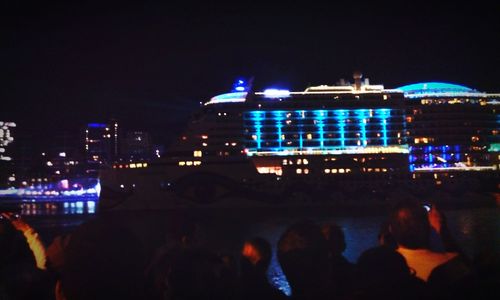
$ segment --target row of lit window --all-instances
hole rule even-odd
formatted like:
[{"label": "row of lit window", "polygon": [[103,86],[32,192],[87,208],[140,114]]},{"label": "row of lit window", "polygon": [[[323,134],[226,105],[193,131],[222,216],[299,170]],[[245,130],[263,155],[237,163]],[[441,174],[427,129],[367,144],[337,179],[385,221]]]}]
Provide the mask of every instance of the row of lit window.
[{"label": "row of lit window", "polygon": [[119,169],[125,168],[129,168],[133,169],[138,168],[144,168],[148,167],[148,164],[146,163],[132,163],[128,164],[122,164],[114,165],[113,168],[121,168]]},{"label": "row of lit window", "polygon": [[305,174],[305,175],[309,174],[309,169],[305,168],[307,169],[303,169],[300,168],[296,169],[296,174]]},{"label": "row of lit window", "polygon": [[471,99],[465,98],[467,99],[461,99],[455,98],[453,99],[422,99],[420,104],[462,104],[467,103],[484,105],[488,104],[486,103],[488,102],[482,99],[478,100],[479,99]]},{"label": "row of lit window", "polygon": [[430,142],[434,142],[434,138],[426,137],[418,137],[414,138],[414,143],[417,144],[421,143],[426,144]]},{"label": "row of lit window", "polygon": [[[48,182],[48,179],[46,178],[31,178],[31,182],[42,182],[42,179],[44,182]],[[28,184],[24,181],[21,183],[24,185]]]},{"label": "row of lit window", "polygon": [[[305,159],[300,159],[300,158],[296,160],[296,164],[299,165],[303,164],[305,165],[309,164],[309,163],[308,159],[304,158]],[[295,161],[291,160],[284,159],[283,161],[283,165],[292,165],[295,163],[293,162]]]},{"label": "row of lit window", "polygon": [[201,161],[179,161],[178,164],[180,166],[199,166],[201,165]]},{"label": "row of lit window", "polygon": [[359,109],[349,110],[345,109],[323,110],[309,110],[287,111],[253,111],[245,112],[244,119],[258,119],[260,120],[274,118],[286,119],[303,118],[312,118],[316,119],[320,117],[324,120],[332,119],[337,119],[340,117],[345,120],[349,116],[355,117],[358,120],[360,116],[367,118],[367,117],[382,116],[386,118],[399,113],[402,114],[404,110],[399,110],[379,108],[380,109]]},{"label": "row of lit window", "polygon": [[269,167],[257,167],[257,170],[259,174],[275,174],[279,176],[282,176],[283,172],[281,167],[279,166],[273,166]]},{"label": "row of lit window", "polygon": [[[370,126],[369,124],[374,124],[371,126],[379,126],[381,122],[377,119],[372,119],[368,118],[362,119],[343,119],[340,121],[336,119],[327,118],[320,120],[310,117],[311,118],[301,119],[282,119],[283,123],[282,124],[280,120],[278,124],[293,125],[294,123],[303,126],[319,125],[330,126],[338,126],[339,124],[343,124],[346,126],[350,126],[347,124],[358,126],[358,124],[366,124]],[[259,124],[264,125],[275,126],[277,121],[273,118],[262,118],[257,120],[253,119],[246,119],[244,123],[246,125],[254,125],[255,121],[259,121]],[[403,119],[401,116],[394,116],[383,120],[385,120],[384,124],[389,123],[391,124],[402,123]]]},{"label": "row of lit window", "polygon": [[347,168],[346,169],[342,168],[338,169],[324,169],[324,173],[327,174],[346,173],[350,173],[351,171],[351,169]]},{"label": "row of lit window", "polygon": [[[340,173],[338,174],[351,173],[352,171],[352,170],[348,168],[341,168],[337,169],[333,168],[335,169],[324,169],[324,173],[327,174],[335,174]],[[386,168],[362,168],[361,170],[364,172],[386,172],[389,170]]]},{"label": "row of lit window", "polygon": [[362,171],[365,172],[386,172],[388,171],[387,168],[362,168]]},{"label": "row of lit window", "polygon": [[[266,136],[272,138],[274,138],[276,134],[274,133],[269,134],[271,135],[266,135],[266,134],[258,136],[259,135],[254,134],[251,136],[252,140],[256,141],[260,138],[266,138]],[[351,138],[345,137],[339,138],[341,134],[337,134],[327,133],[322,135],[324,136],[322,137],[326,137],[326,139],[331,138],[335,139],[334,136],[336,135],[338,139],[342,139],[347,140]],[[372,137],[374,138],[376,137],[380,138],[384,135],[378,131],[375,135],[376,136],[372,136],[369,134],[365,135],[368,137]],[[306,137],[306,140],[313,140],[313,137],[314,138],[312,133],[307,133],[305,137]],[[346,134],[348,135],[346,136],[354,136],[359,138],[362,134],[360,132],[356,132],[355,135]],[[287,138],[293,139],[299,139],[299,135],[297,134],[293,134],[290,138],[290,136]],[[286,135],[282,133],[279,139],[283,140],[287,139]],[[397,138],[401,138],[401,133],[397,131]],[[232,147],[236,145],[236,143],[231,143]],[[229,146],[229,143],[226,143],[226,146]],[[319,136],[319,134],[316,135]]]},{"label": "row of lit window", "polygon": [[[280,143],[277,141],[263,140],[265,141],[260,142],[260,147],[258,142],[252,142],[248,143],[249,148],[256,147],[260,148],[279,147],[298,147],[302,148],[307,147],[323,147],[327,148],[329,147],[344,146],[356,146],[360,147],[375,146],[380,146],[385,145],[384,140],[379,140],[371,139],[363,140],[359,139],[357,140],[349,139],[345,139],[343,145],[341,141],[324,141],[322,146],[317,145],[322,142],[318,139],[312,142],[305,141],[300,147],[300,141],[288,141],[284,143]],[[388,140],[393,143],[390,144],[400,144],[404,143],[402,139],[390,139]]]}]

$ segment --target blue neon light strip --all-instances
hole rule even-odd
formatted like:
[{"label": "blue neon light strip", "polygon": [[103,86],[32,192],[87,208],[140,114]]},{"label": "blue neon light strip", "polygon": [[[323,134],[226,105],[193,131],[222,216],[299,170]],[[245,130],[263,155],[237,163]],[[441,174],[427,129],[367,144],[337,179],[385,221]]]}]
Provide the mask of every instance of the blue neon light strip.
[{"label": "blue neon light strip", "polygon": [[90,128],[105,128],[107,125],[106,124],[98,123],[89,123],[88,126]]},{"label": "blue neon light strip", "polygon": [[[329,110],[323,109],[317,110],[277,111],[249,111],[244,113],[243,117],[249,138],[246,142],[246,147],[251,153],[262,152],[270,153],[288,151],[310,151],[323,150],[328,151],[356,147],[388,147],[392,145],[399,145],[396,135],[399,130],[403,130],[403,110],[391,115],[391,109],[380,108],[378,109],[339,109]],[[389,130],[389,124],[399,124],[399,129]]]},{"label": "blue neon light strip", "polygon": [[383,144],[384,146],[388,146],[387,124],[387,121],[390,116],[390,110],[388,109],[378,109],[377,112],[381,120],[382,136]]},{"label": "blue neon light strip", "polygon": [[316,110],[315,113],[317,124],[319,137],[319,141],[320,145],[319,146],[321,149],[324,148],[324,124],[323,122],[326,117],[327,113],[325,110]]},{"label": "blue neon light strip", "polygon": [[[303,147],[303,136],[304,132],[303,131],[303,127],[302,123],[299,123],[299,148],[302,149]],[[305,119],[305,110],[295,112],[299,115],[299,118],[304,119]]]},{"label": "blue neon light strip", "polygon": [[254,124],[256,138],[257,148],[260,149],[262,145],[262,141],[261,137],[262,137],[261,129],[262,127],[261,122],[263,119],[264,112],[258,111],[254,111],[252,112],[251,112],[253,119],[255,122],[255,126]]},{"label": "blue neon light strip", "polygon": [[282,126],[283,128],[282,122],[284,119],[284,112],[282,111],[274,111],[273,114],[276,121],[277,135],[277,140],[279,147],[278,151],[282,149]]},{"label": "blue neon light strip", "polygon": [[338,121],[339,130],[341,147],[345,147],[345,121],[347,117],[347,110],[339,110],[335,111],[336,118]]},{"label": "blue neon light strip", "polygon": [[368,111],[365,109],[357,109],[355,112],[357,116],[360,129],[361,133],[362,146],[365,147],[367,146],[366,125],[366,118],[368,114]]}]

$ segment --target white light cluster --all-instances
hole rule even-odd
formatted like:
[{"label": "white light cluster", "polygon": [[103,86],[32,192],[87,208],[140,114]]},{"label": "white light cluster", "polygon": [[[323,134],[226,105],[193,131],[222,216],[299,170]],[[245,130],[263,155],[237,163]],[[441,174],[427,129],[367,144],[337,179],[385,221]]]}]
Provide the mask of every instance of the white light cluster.
[{"label": "white light cluster", "polygon": [[374,146],[369,147],[348,147],[336,149],[289,149],[278,151],[264,151],[246,150],[247,156],[281,156],[304,155],[325,155],[360,154],[370,154],[393,153],[408,154],[409,152],[408,147],[404,146],[390,146],[386,147]]},{"label": "white light cluster", "polygon": [[[10,129],[16,127],[16,124],[13,122],[6,122],[0,121],[0,153],[6,153],[6,149],[14,140],[13,136],[11,134]],[[11,161],[12,159],[11,157],[0,154],[0,160],[7,161]]]}]

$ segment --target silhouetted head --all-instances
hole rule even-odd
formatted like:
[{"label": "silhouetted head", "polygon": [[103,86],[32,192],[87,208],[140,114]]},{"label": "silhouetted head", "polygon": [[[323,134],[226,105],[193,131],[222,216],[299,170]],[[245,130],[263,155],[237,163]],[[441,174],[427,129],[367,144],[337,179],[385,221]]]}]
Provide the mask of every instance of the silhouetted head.
[{"label": "silhouetted head", "polygon": [[198,230],[196,222],[191,219],[187,218],[185,218],[180,221],[177,225],[176,232],[174,233],[175,235],[175,239],[179,242],[184,246],[193,246],[196,244],[197,234],[197,230]]},{"label": "silhouetted head", "polygon": [[181,250],[170,257],[167,267],[167,276],[165,280],[165,287],[164,294],[167,299],[224,299],[230,288],[229,283],[224,275],[226,266],[221,258],[207,249],[190,249],[186,248]]},{"label": "silhouetted head", "polygon": [[367,250],[360,255],[356,267],[355,280],[357,297],[354,299],[426,299],[430,298],[425,293],[426,288],[424,282],[414,276],[408,266],[404,257],[395,250],[384,246],[379,246]]},{"label": "silhouetted head", "polygon": [[358,280],[366,284],[373,285],[385,283],[392,283],[407,276],[412,275],[404,257],[396,251],[388,247],[382,246],[378,246],[364,251],[359,258],[357,264],[357,270]]},{"label": "silhouetted head", "polygon": [[62,289],[68,299],[139,299],[143,291],[143,273],[145,265],[145,260],[140,242],[134,234],[128,229],[119,225],[101,220],[93,220],[81,225],[73,232],[68,245],[65,249],[65,260],[61,272]]},{"label": "silhouetted head", "polygon": [[321,228],[323,235],[326,240],[327,246],[332,255],[341,255],[346,248],[345,236],[342,230],[338,225],[334,224],[324,224]]},{"label": "silhouetted head", "polygon": [[312,222],[306,221],[293,224],[285,231],[278,242],[278,259],[287,278],[291,286],[293,294],[307,294],[316,293],[324,288],[325,280],[328,276],[328,251],[324,237],[319,226]]},{"label": "silhouetted head", "polygon": [[392,211],[389,218],[389,225],[390,231],[395,241],[400,245],[410,249],[429,248],[430,225],[428,219],[427,212],[417,201],[406,201],[398,204],[395,207]]}]

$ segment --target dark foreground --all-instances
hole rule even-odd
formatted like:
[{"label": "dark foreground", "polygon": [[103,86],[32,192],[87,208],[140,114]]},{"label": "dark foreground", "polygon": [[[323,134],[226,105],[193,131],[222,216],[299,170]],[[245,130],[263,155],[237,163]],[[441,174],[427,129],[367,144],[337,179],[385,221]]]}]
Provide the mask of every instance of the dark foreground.
[{"label": "dark foreground", "polygon": [[[345,277],[335,279],[337,283],[343,280],[352,285],[351,291],[365,291],[360,294],[343,291],[338,294],[326,293],[333,298],[372,298],[380,295],[378,290],[366,291],[367,287],[348,276],[358,268],[355,264],[366,250],[379,245],[378,236],[387,212],[385,208],[381,209],[334,207],[324,208],[313,206],[307,209],[291,207],[265,211],[259,210],[229,210],[208,212],[204,210],[174,211],[99,212],[95,215],[59,215],[22,217],[37,230],[48,247],[48,269],[41,272],[32,266],[33,256],[22,242],[22,236],[16,240],[24,251],[15,256],[2,255],[2,279],[11,278],[20,288],[13,299],[54,299],[62,281],[66,283],[66,299],[124,298],[129,299],[219,299],[223,298],[240,299],[279,299],[283,296],[276,288],[289,294],[290,288],[283,274],[276,255],[278,242],[284,233],[291,225],[309,219],[315,224],[338,224],[344,235],[345,248],[340,255]],[[493,283],[498,283],[500,242],[498,228],[499,212],[497,207],[472,208],[462,205],[443,208],[451,231],[461,245],[475,275],[481,276],[480,282],[470,279],[468,291],[462,296],[487,296]],[[252,258],[243,254],[242,249],[247,249],[250,253],[262,251],[262,247],[245,247],[254,237],[262,237],[270,245],[269,270],[247,262]],[[400,283],[424,298],[437,298],[417,280]],[[13,282],[2,285],[2,295],[9,297]],[[177,295],[165,286],[167,279],[169,288],[173,286],[187,294]],[[2,239],[2,252],[13,245]],[[373,255],[393,255],[382,250],[374,250]],[[400,298],[395,294],[389,293],[388,298]],[[384,269],[388,266],[377,264],[377,269]],[[312,270],[314,274],[323,272],[319,269]],[[317,295],[318,300],[325,295]],[[176,275],[168,276],[175,271]]]}]

